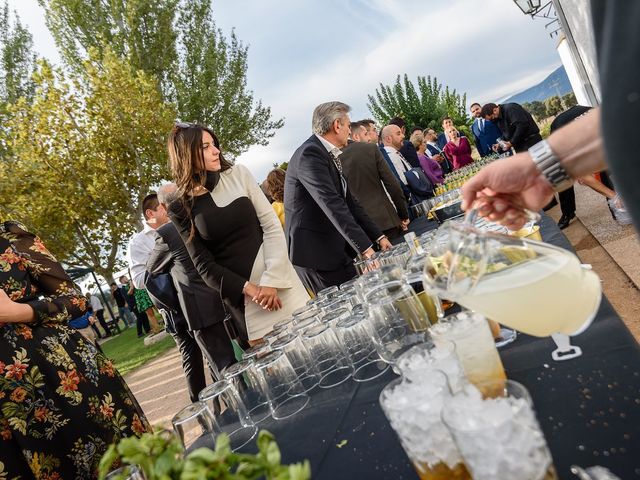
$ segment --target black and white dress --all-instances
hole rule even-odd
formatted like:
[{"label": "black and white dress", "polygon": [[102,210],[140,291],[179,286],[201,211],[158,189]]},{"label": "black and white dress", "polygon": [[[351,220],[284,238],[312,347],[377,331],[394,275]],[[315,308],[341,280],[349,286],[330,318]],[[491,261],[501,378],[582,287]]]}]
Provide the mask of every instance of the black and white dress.
[{"label": "black and white dress", "polygon": [[[180,208],[175,203],[171,205],[169,213],[176,224],[198,271],[208,285],[221,291],[226,301],[243,310],[249,340],[259,339],[272,330],[274,324],[291,316],[293,311],[307,303],[309,296],[289,260],[283,230],[274,211],[248,169],[241,165],[235,165],[230,169],[220,173],[219,180],[210,193],[195,197],[191,213],[196,227],[196,236],[188,242],[190,225],[180,213]],[[284,308],[269,312],[253,302],[246,302],[242,290],[246,281],[259,285],[276,288]]]}]

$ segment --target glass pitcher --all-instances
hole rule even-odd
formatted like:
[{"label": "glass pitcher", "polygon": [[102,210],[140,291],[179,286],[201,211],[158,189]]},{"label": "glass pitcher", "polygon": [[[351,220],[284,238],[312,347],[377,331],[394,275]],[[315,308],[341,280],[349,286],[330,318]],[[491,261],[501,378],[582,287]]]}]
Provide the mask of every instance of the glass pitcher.
[{"label": "glass pitcher", "polygon": [[576,335],[583,332],[593,320],[601,301],[601,286],[599,278],[593,271],[583,268],[578,258],[571,252],[549,244],[528,239],[481,231],[466,223],[449,223],[440,229],[425,260],[423,281],[425,288],[443,298],[451,299],[462,305],[502,324],[531,335],[542,337],[557,333]]}]

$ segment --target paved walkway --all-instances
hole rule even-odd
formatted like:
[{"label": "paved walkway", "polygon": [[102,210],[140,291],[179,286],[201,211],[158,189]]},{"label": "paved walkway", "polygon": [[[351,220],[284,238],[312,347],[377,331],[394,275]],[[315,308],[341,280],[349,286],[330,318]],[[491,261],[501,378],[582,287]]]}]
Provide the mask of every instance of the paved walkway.
[{"label": "paved walkway", "polygon": [[133,372],[125,376],[125,380],[139,402],[148,419],[154,427],[162,427],[171,429],[171,417],[190,402],[180,356],[178,348],[174,348],[166,353]]}]

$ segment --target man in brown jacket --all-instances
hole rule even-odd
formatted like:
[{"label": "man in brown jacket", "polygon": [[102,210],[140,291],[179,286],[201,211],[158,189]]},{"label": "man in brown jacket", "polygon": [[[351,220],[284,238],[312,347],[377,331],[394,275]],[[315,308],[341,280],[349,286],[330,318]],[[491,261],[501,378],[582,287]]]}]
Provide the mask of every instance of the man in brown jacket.
[{"label": "man in brown jacket", "polygon": [[353,142],[344,147],[341,157],[343,173],[347,180],[349,190],[370,217],[389,239],[397,238],[406,230],[409,223],[407,205],[400,185],[387,164],[376,143]]}]

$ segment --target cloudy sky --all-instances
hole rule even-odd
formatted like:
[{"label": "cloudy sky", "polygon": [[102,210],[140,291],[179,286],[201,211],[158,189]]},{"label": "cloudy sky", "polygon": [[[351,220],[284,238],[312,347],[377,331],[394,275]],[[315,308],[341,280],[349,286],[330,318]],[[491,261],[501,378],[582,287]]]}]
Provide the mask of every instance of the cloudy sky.
[{"label": "cloudy sky", "polygon": [[[213,3],[217,25],[227,34],[234,27],[240,39],[249,46],[248,86],[263,103],[270,106],[275,117],[284,117],[285,125],[266,147],[255,146],[237,159],[248,166],[259,181],[265,178],[273,163],[287,162],[293,152],[310,134],[311,112],[317,104],[331,100],[341,100],[353,106],[353,120],[370,116],[366,105],[368,94],[372,94],[379,83],[393,83],[397,75],[407,73],[413,80],[419,75],[436,76],[440,82],[467,94],[468,103],[495,101],[535,84],[561,64],[555,49],[557,39],[549,38],[542,21],[525,17],[511,0],[220,0]],[[10,7],[16,10],[33,35],[37,52],[55,62],[59,60],[53,40],[46,28],[42,12],[36,0],[9,0]]]}]

